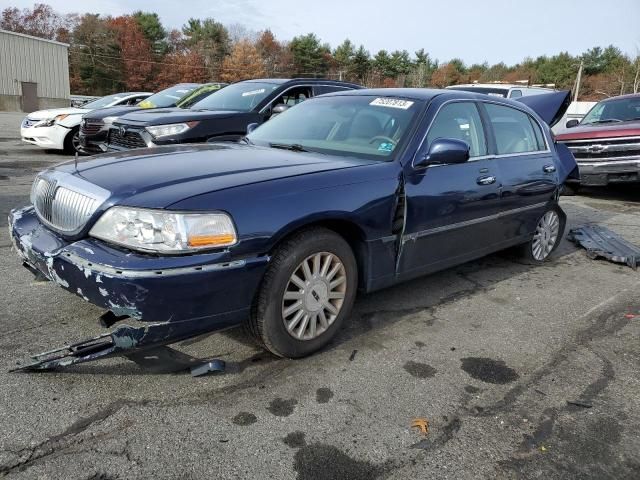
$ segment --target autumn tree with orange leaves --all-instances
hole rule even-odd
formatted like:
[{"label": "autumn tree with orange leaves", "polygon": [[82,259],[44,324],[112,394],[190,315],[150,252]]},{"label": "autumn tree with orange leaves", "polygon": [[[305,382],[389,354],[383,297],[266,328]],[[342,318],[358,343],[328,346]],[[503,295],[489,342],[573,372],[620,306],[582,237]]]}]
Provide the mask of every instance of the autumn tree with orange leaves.
[{"label": "autumn tree with orange leaves", "polygon": [[264,77],[266,73],[262,57],[255,45],[246,40],[241,40],[235,44],[230,55],[226,57],[222,64],[220,77],[223,81],[232,82],[247,79]]}]

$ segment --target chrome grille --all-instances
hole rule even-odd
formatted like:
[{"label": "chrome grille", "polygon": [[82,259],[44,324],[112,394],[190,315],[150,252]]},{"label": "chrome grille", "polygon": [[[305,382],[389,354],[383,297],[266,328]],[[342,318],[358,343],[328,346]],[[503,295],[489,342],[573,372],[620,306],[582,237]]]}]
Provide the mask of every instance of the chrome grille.
[{"label": "chrome grille", "polygon": [[108,142],[109,146],[115,146],[121,148],[131,149],[140,148],[145,148],[148,146],[137,130],[127,130],[121,133],[120,129],[116,127],[109,130],[109,138]]},{"label": "chrome grille", "polygon": [[35,182],[32,191],[32,200],[37,214],[44,222],[54,228],[63,232],[74,232],[81,228],[96,210],[99,205],[99,200],[61,185],[57,179],[38,177]]},{"label": "chrome grille", "polygon": [[626,137],[624,138],[617,138],[569,141],[563,142],[572,152],[576,160],[589,161],[604,161],[631,160],[640,158],[640,137]]}]

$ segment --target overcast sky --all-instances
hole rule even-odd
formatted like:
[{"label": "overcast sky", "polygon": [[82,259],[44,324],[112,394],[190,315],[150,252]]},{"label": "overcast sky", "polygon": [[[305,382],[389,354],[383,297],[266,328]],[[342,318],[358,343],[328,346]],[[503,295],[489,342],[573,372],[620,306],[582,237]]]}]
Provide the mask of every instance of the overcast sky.
[{"label": "overcast sky", "polygon": [[[240,23],[253,30],[271,29],[278,38],[288,40],[297,35],[313,32],[334,47],[347,37],[358,45],[363,44],[373,54],[380,49],[414,51],[422,47],[440,61],[460,57],[468,64],[485,62],[515,64],[524,58],[567,51],[572,54],[578,54],[594,46],[614,45],[634,57],[640,50],[640,0],[545,0],[527,1],[499,0],[237,0],[86,0],[79,2],[64,0],[46,1],[61,13],[82,11],[114,15],[124,14],[139,9],[158,13],[166,27],[179,28],[190,17],[202,18],[211,17],[225,24]],[[34,1],[0,0],[2,9],[8,6],[31,7]]]}]

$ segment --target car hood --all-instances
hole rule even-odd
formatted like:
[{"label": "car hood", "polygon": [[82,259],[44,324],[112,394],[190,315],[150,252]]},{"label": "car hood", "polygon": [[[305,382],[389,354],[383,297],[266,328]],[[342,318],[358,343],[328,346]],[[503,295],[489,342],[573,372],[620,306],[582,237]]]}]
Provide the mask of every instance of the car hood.
[{"label": "car hood", "polygon": [[34,112],[28,114],[27,118],[34,120],[40,120],[49,119],[61,114],[73,115],[84,114],[92,110],[73,107],[68,107],[62,108],[43,110]]},{"label": "car hood", "polygon": [[183,109],[176,107],[174,108],[166,108],[146,110],[140,110],[126,115],[118,119],[117,123],[138,126],[144,126],[159,125],[192,121],[199,121],[213,119],[225,119],[236,115],[240,115],[246,113],[237,111],[227,110],[201,110]]},{"label": "car hood", "polygon": [[571,128],[560,134],[556,135],[557,141],[580,140],[584,140],[608,138],[626,137],[631,136],[640,136],[640,121],[628,121],[630,122],[610,123],[606,123],[590,125],[579,125]]},{"label": "car hood", "polygon": [[[74,162],[68,162],[55,168],[84,179],[111,192],[112,202],[135,206],[163,208],[189,197],[249,184],[320,172],[357,167],[378,162],[310,153],[303,153],[256,146],[220,143],[200,145],[180,145],[99,155]],[[152,197],[154,203],[148,203]]]},{"label": "car hood", "polygon": [[84,110],[85,114],[83,116],[84,119],[101,120],[107,117],[113,116],[117,116],[117,117],[140,110],[142,108],[135,106],[113,106],[115,107],[110,107],[93,110]]}]

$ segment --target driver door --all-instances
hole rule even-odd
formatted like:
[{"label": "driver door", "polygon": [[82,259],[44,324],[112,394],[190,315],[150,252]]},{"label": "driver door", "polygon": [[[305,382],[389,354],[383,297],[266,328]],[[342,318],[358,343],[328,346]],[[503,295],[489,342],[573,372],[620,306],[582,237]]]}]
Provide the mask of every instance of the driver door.
[{"label": "driver door", "polygon": [[432,165],[425,168],[408,167],[405,186],[406,204],[406,218],[398,269],[399,278],[409,278],[457,264],[484,255],[500,239],[496,237],[496,225],[500,199],[500,182],[495,159],[488,156],[488,143],[485,128],[478,107],[474,101],[450,101],[440,105],[431,105],[430,109],[438,111],[415,158],[423,157],[429,150],[430,143],[439,138],[451,138],[464,141],[470,145],[470,158],[467,162],[459,164]]}]

